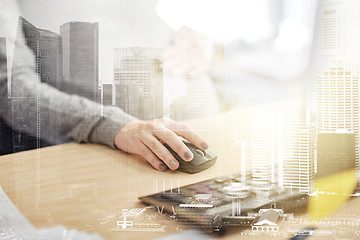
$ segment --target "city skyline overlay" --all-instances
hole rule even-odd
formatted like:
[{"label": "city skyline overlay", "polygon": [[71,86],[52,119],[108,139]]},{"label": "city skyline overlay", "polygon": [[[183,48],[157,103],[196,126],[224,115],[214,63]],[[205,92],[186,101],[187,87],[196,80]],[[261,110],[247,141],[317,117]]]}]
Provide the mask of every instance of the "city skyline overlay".
[{"label": "city skyline overlay", "polygon": [[[183,53],[187,61],[181,63],[185,72],[178,75],[171,75],[168,66],[167,48],[138,45],[120,46],[112,48],[112,56],[105,60],[101,58],[101,35],[102,25],[95,21],[67,21],[58,26],[58,33],[39,28],[23,17],[19,17],[16,41],[26,41],[27,49],[15,45],[11,69],[1,64],[2,70],[13,74],[8,80],[7,103],[0,107],[1,111],[11,112],[9,119],[0,119],[0,132],[11,136],[11,146],[1,146],[2,153],[6,154],[34,149],[36,159],[31,163],[21,156],[14,162],[14,186],[24,186],[25,190],[15,189],[14,202],[20,202],[19,209],[36,209],[47,204],[46,199],[57,201],[78,200],[87,213],[85,231],[100,225],[102,230],[118,234],[127,232],[166,232],[168,223],[174,224],[177,232],[196,227],[193,221],[180,221],[182,213],[193,215],[195,219],[207,219],[201,210],[212,211],[225,203],[231,205],[224,222],[243,229],[240,235],[279,237],[281,232],[296,235],[333,236],[346,230],[359,237],[360,221],[352,211],[341,215],[320,216],[313,213],[311,207],[298,204],[304,200],[311,202],[320,199],[329,212],[339,194],[344,198],[360,197],[360,59],[349,57],[348,38],[353,35],[346,21],[349,8],[343,0],[324,0],[319,2],[316,28],[311,57],[319,62],[310,67],[297,83],[284,84],[288,96],[253,104],[246,103],[245,95],[240,94],[234,100],[226,90],[229,83],[226,74],[214,74],[213,69],[226,72],[224,48],[225,44],[213,43],[200,36],[184,41]],[[63,120],[58,113],[47,108],[52,103],[41,101],[42,84],[49,85],[81,101],[92,101],[96,103],[91,111],[103,117],[107,107],[118,108],[140,120],[149,120],[166,117],[189,124],[211,145],[209,149],[218,155],[217,169],[210,169],[211,179],[196,183],[198,188],[192,186],[191,176],[185,180],[177,175],[168,176],[153,170],[147,194],[169,194],[165,199],[184,201],[171,209],[162,202],[141,207],[137,205],[122,206],[114,199],[114,204],[101,208],[102,203],[107,204],[102,195],[104,188],[93,177],[94,172],[109,189],[119,184],[108,177],[108,171],[126,170],[128,176],[123,184],[129,190],[122,195],[126,202],[144,195],[142,191],[131,186],[134,181],[130,176],[140,168],[130,161],[119,161],[116,155],[99,168],[99,162],[105,159],[94,147],[93,157],[84,168],[89,174],[88,182],[69,182],[68,164],[73,160],[64,154],[55,164],[50,181],[41,173],[42,163],[41,148],[70,141],[61,138],[60,130]],[[34,58],[34,72],[38,75],[24,84],[13,75],[31,66],[22,64],[26,58]],[[335,183],[343,183],[344,174],[352,173],[356,170],[357,185],[352,193],[345,193]],[[294,213],[275,200],[277,196],[285,193],[302,196],[298,199],[290,198],[284,201],[294,206]],[[102,81],[100,73],[102,64],[111,63],[110,80]],[[325,179],[330,176],[335,176],[332,183],[335,187],[324,190],[318,180]],[[78,216],[65,216],[60,219],[62,224],[73,224]],[[6,38],[0,36],[0,51],[9,48]],[[193,71],[193,64],[200,61],[205,66],[200,72]],[[36,95],[28,96],[24,90],[29,86],[36,89]],[[265,84],[251,94],[261,99],[260,88],[270,91]],[[31,182],[25,177],[31,169],[36,169]],[[263,200],[269,201],[266,206],[250,209]],[[205,59],[203,48],[210,49],[213,55]],[[39,186],[43,184],[51,187],[51,191],[41,191]],[[226,166],[224,156],[236,156]],[[52,126],[52,132],[45,132],[42,126]],[[233,173],[222,176],[216,174],[224,170]],[[51,219],[53,213],[40,217]],[[213,224],[220,219],[219,215],[214,218]],[[124,160],[132,160],[128,155],[124,156]],[[72,109],[68,109],[70,114],[77,114]],[[239,66],[239,81],[242,70]],[[95,137],[88,142],[97,142]],[[303,210],[306,214],[297,215]],[[341,206],[348,205],[345,200]]]},{"label": "city skyline overlay", "polygon": [[[254,180],[261,184],[272,182],[278,184],[282,187],[308,193],[312,191],[311,186],[317,174],[326,175],[323,162],[325,155],[322,141],[341,144],[346,141],[351,148],[346,148],[345,155],[337,154],[337,161],[345,161],[348,167],[356,166],[359,173],[359,92],[358,87],[359,64],[341,59],[342,40],[344,31],[341,27],[344,7],[341,3],[322,5],[322,34],[321,43],[321,48],[323,61],[322,70],[317,76],[315,93],[317,106],[307,106],[308,93],[301,94],[298,99],[288,100],[269,112],[263,110],[257,118],[256,113],[251,125],[251,136],[249,144]],[[20,17],[19,22],[27,40],[27,44],[32,50],[35,56],[36,70],[42,81],[68,93],[77,94],[106,105],[114,105],[141,119],[152,119],[168,115],[177,117],[182,120],[200,117],[192,106],[206,107],[206,102],[202,103],[204,98],[192,92],[200,87],[203,77],[188,75],[187,80],[188,97],[183,104],[174,105],[177,100],[169,104],[164,99],[163,49],[139,48],[114,48],[114,76],[113,83],[100,83],[98,73],[99,25],[95,23],[79,22],[69,22],[60,26],[60,35],[42,29],[38,29],[25,19]],[[24,129],[36,127],[38,133],[36,146],[41,146],[40,138],[41,122],[51,121],[42,119],[39,111],[35,123],[23,123]],[[15,93],[11,94],[12,108],[15,113],[24,99]],[[13,121],[23,121],[22,117],[13,115]],[[196,53],[197,49],[190,49],[189,56]],[[187,102],[198,102],[193,106]],[[34,105],[39,99],[32,99]],[[14,137],[15,142],[22,138]],[[17,83],[11,82],[15,89]]]}]

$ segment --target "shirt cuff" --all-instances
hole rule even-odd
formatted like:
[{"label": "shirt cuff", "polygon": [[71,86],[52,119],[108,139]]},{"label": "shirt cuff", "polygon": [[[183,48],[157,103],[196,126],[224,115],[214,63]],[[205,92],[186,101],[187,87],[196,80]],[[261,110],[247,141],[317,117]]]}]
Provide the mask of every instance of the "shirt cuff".
[{"label": "shirt cuff", "polygon": [[104,106],[104,113],[99,120],[99,121],[95,126],[89,137],[89,141],[93,143],[102,144],[109,146],[112,148],[116,149],[114,142],[115,136],[124,125],[131,121],[137,119],[123,112],[120,108],[113,106]]}]

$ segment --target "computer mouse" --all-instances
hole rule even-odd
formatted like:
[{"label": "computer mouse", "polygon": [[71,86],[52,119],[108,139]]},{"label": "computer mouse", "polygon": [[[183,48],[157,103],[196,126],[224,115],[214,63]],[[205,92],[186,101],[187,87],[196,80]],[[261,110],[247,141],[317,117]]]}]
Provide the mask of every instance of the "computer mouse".
[{"label": "computer mouse", "polygon": [[166,144],[164,144],[164,145],[176,159],[179,163],[179,166],[177,170],[182,172],[191,173],[191,174],[200,172],[207,169],[212,166],[216,162],[217,158],[217,155],[207,150],[204,151],[198,148],[186,140],[182,140],[184,143],[190,150],[193,154],[194,155],[193,159],[189,162],[184,161],[181,157]]}]

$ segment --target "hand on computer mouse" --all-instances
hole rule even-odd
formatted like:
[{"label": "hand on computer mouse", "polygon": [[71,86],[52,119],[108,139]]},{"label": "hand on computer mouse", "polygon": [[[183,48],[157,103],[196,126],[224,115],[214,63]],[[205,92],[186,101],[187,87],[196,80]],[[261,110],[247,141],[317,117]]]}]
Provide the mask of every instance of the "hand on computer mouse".
[{"label": "hand on computer mouse", "polygon": [[179,168],[179,163],[163,144],[165,143],[169,146],[185,161],[191,161],[193,157],[192,153],[179,137],[180,136],[192,143],[197,147],[203,150],[207,150],[208,146],[203,139],[187,126],[167,118],[158,119],[147,121],[135,120],[131,121],[121,128],[119,132],[116,135],[114,141],[116,147],[126,152],[139,155],[146,159],[154,168],[160,171],[165,171],[168,167],[172,170]]}]

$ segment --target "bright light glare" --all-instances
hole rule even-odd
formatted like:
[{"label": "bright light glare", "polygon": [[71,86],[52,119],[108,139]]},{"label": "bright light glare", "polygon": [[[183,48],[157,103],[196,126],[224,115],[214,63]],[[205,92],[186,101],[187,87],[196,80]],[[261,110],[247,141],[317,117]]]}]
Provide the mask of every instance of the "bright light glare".
[{"label": "bright light glare", "polygon": [[202,33],[214,40],[221,41],[233,41],[238,39],[242,39],[249,42],[255,41],[265,37],[270,34],[272,29],[268,19],[268,4],[272,3],[267,0],[252,0],[250,1],[240,0],[173,0],[159,0],[157,7],[157,13],[170,27],[176,31],[182,26],[187,26],[198,32]]},{"label": "bright light glare", "polygon": [[310,45],[312,40],[311,35],[309,31],[309,28],[302,24],[294,21],[291,21],[287,20],[282,23],[279,30],[279,35],[275,40],[274,44],[276,50],[281,52],[282,51],[296,51],[301,50],[301,49]]}]

